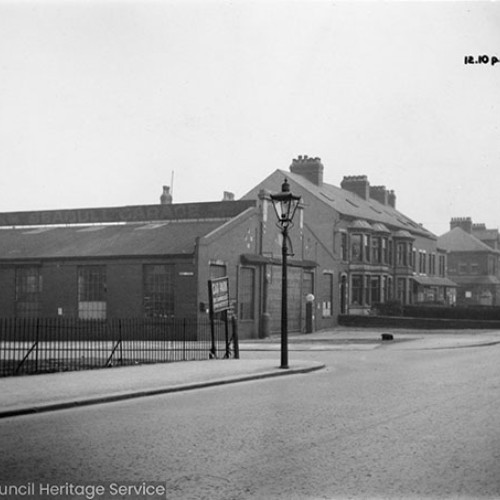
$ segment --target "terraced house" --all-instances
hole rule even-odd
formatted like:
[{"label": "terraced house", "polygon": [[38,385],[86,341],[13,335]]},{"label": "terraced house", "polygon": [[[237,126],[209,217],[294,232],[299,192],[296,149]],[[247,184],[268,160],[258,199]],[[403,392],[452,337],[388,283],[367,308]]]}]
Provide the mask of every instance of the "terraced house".
[{"label": "terraced house", "polygon": [[[376,303],[399,299],[403,304],[431,302],[450,303],[454,300],[455,283],[446,277],[446,251],[438,248],[436,236],[422,226],[397,210],[395,193],[384,186],[371,186],[366,176],[344,176],[339,187],[324,182],[324,167],[320,159],[300,156],[292,161],[289,172],[277,170],[247,194],[244,199],[252,199],[260,192],[275,192],[283,178],[287,178],[294,193],[302,195],[303,217],[301,224],[301,247],[296,250],[304,261],[315,262],[312,289],[316,299],[316,327],[324,328],[330,326],[331,318],[336,318],[338,314],[368,314]],[[272,254],[272,249],[264,247],[263,251]]]}]

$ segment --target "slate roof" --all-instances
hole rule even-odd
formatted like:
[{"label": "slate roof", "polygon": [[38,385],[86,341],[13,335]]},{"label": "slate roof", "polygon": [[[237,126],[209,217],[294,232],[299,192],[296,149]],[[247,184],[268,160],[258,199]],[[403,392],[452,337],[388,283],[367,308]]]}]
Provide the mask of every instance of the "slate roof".
[{"label": "slate roof", "polygon": [[310,192],[341,214],[356,219],[364,219],[370,222],[378,222],[390,227],[406,230],[414,234],[418,234],[433,239],[438,239],[435,235],[422,226],[389,205],[385,205],[372,198],[366,200],[359,196],[349,191],[333,185],[325,183],[321,186],[314,184],[301,175],[281,170],[278,170],[279,175],[294,181],[302,187]]},{"label": "slate roof", "polygon": [[498,229],[478,229],[473,227],[473,235],[479,239],[484,241],[485,240],[493,240],[497,241],[499,238],[499,234]]},{"label": "slate roof", "polygon": [[458,284],[448,278],[443,277],[429,276],[413,276],[413,280],[422,285],[427,286],[439,286],[456,287]]},{"label": "slate roof", "polygon": [[438,246],[450,252],[484,252],[500,254],[500,252],[487,245],[471,234],[465,231],[461,228],[457,226],[438,238]]},{"label": "slate roof", "polygon": [[216,220],[166,221],[152,223],[130,223],[124,224],[57,227],[52,226],[9,229],[0,229],[0,261],[31,259],[45,259],[98,257],[154,256],[188,254],[194,253],[196,236],[204,236],[225,223],[226,219]]},{"label": "slate roof", "polygon": [[462,285],[499,285],[500,281],[497,277],[492,275],[474,276],[468,275],[462,276],[458,275],[454,275],[453,279],[457,284]]}]

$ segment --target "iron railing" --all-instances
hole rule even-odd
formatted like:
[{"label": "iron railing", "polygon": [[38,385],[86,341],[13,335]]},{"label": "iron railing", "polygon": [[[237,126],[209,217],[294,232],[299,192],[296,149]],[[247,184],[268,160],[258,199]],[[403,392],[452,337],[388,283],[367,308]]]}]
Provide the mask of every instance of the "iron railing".
[{"label": "iron railing", "polygon": [[[57,317],[59,318],[0,318],[0,376],[80,370],[147,363],[158,363],[231,357],[233,353],[230,345],[236,329],[235,322],[230,322],[228,326],[222,321],[214,321],[213,328],[208,318],[196,318],[83,320]],[[236,343],[234,350],[237,358],[237,343]]]}]

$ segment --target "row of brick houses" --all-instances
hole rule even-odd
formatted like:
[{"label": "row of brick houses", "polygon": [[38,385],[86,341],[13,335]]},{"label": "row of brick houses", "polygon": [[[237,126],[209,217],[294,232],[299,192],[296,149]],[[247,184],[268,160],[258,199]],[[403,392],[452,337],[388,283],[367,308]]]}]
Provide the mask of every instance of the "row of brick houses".
[{"label": "row of brick houses", "polygon": [[475,305],[496,306],[500,305],[500,237],[498,229],[488,229],[485,224],[473,224],[471,217],[451,218],[449,231],[438,238],[439,246],[446,250],[448,254],[448,275],[457,285],[457,305]]},{"label": "row of brick houses", "polygon": [[293,192],[303,197],[290,236],[292,254],[289,261],[289,331],[303,331],[305,323],[305,296],[314,294],[314,326],[317,330],[336,326],[338,314],[368,314],[376,303],[393,300],[409,303],[428,302],[455,303],[456,283],[447,276],[446,249],[432,233],[397,210],[395,193],[382,186],[371,186],[366,176],[345,176],[338,187],[323,182],[324,167],[320,158],[297,157],[288,171],[276,170],[236,202],[228,192],[221,202],[174,204],[167,188],[158,205],[9,213],[0,214],[0,316],[65,316],[86,318],[141,317],[187,317],[206,314],[208,298],[208,279],[228,275],[231,297],[239,322],[240,335],[244,338],[253,338],[280,331],[281,266],[281,241],[269,195],[280,190],[285,177]]},{"label": "row of brick houses", "polygon": [[244,199],[251,199],[263,189],[268,192],[276,188],[280,179],[286,176],[291,186],[291,190],[302,195],[304,208],[301,229],[303,233],[302,258],[319,263],[315,275],[316,315],[324,319],[330,314],[368,314],[375,303],[396,299],[406,304],[417,302],[434,302],[453,303],[456,284],[446,277],[446,252],[438,248],[436,236],[397,210],[395,193],[382,186],[370,186],[367,176],[348,176],[343,178],[340,188],[323,182],[324,167],[318,158],[300,157],[293,161],[289,172],[276,171],[246,195]]}]

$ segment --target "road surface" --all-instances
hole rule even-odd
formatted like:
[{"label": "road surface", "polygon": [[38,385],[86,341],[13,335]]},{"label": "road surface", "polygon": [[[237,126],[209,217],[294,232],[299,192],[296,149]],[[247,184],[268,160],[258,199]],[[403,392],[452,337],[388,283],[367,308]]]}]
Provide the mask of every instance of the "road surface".
[{"label": "road surface", "polygon": [[[454,498],[500,498],[500,346],[433,350],[399,350],[396,343],[371,350],[290,352],[290,360],[312,359],[324,362],[327,368],[319,372],[264,380],[23,417],[9,418],[0,422],[0,484],[101,484],[108,488],[106,498],[134,498],[130,496],[110,496],[109,484],[160,482],[166,486],[168,499],[235,499]],[[262,353],[258,356],[279,356],[279,352]]]}]

